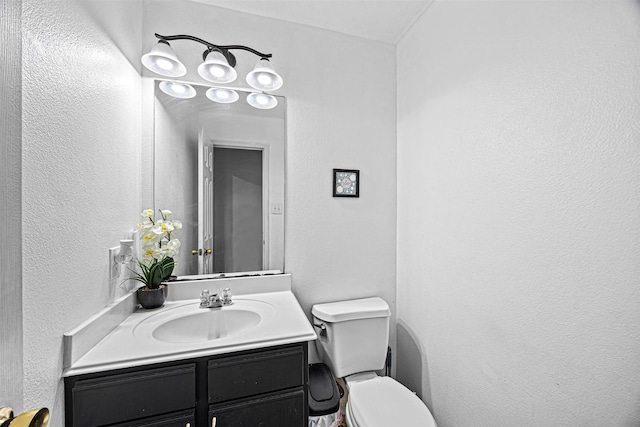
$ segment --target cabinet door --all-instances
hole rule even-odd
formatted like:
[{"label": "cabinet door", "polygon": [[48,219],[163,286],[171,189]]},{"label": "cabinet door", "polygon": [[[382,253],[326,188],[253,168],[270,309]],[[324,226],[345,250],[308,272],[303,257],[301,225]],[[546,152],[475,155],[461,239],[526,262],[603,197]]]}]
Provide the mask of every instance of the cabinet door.
[{"label": "cabinet door", "polygon": [[193,408],[196,401],[195,364],[189,364],[172,367],[148,369],[137,372],[110,375],[103,377],[77,380],[73,383],[70,395],[72,402],[73,427],[93,427],[121,423],[131,420],[136,420]]},{"label": "cabinet door", "polygon": [[195,418],[195,414],[193,410],[184,412],[157,417],[148,418],[135,422],[122,423],[112,427],[196,427]]},{"label": "cabinet door", "polygon": [[305,375],[307,367],[306,359],[303,349],[299,346],[240,355],[216,358],[208,361],[208,403],[212,404],[240,398],[254,396],[259,394],[284,390],[301,386],[305,384]]},{"label": "cabinet door", "polygon": [[302,427],[307,425],[304,412],[304,399],[305,395],[304,388],[288,392],[262,396],[258,398],[225,405],[214,405],[210,406],[208,419],[209,423],[207,427]]}]

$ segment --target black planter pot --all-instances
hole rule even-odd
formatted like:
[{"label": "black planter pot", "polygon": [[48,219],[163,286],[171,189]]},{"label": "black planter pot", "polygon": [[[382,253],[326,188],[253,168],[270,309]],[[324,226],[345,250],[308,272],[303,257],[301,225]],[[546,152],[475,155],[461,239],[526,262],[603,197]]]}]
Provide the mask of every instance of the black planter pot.
[{"label": "black planter pot", "polygon": [[160,287],[155,289],[150,289],[145,286],[137,289],[137,297],[138,301],[143,308],[148,309],[152,309],[160,307],[164,304],[167,296],[167,289],[168,289],[166,285],[160,285]]}]

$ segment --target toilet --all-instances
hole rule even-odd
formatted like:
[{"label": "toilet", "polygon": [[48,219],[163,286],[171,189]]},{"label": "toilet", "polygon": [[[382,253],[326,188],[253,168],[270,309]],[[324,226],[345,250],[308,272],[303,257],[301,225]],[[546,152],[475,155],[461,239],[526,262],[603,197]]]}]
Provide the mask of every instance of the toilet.
[{"label": "toilet", "polygon": [[344,377],[349,392],[345,415],[349,427],[437,427],[435,420],[426,405],[413,393],[401,384],[390,377],[381,377],[375,372],[384,369],[388,345],[390,308],[382,298],[374,297],[363,299],[317,304],[312,307],[314,325],[319,332],[316,344],[320,357],[330,368],[336,378]]}]

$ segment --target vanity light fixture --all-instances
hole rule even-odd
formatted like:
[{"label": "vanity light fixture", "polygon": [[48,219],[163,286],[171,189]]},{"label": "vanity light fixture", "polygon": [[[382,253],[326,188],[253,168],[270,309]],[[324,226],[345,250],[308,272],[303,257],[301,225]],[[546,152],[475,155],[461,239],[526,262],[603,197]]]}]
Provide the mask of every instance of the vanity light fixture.
[{"label": "vanity light fixture", "polygon": [[236,102],[239,98],[239,94],[235,90],[223,88],[209,88],[206,92],[206,97],[212,101],[219,103],[226,104]]},{"label": "vanity light fixture", "polygon": [[246,80],[249,85],[254,88],[262,91],[275,90],[279,89],[283,84],[283,80],[274,70],[268,59],[263,58],[255,65],[254,70],[247,74]]},{"label": "vanity light fixture", "polygon": [[252,106],[259,109],[271,109],[277,106],[277,100],[274,96],[264,93],[250,93],[247,97],[247,102]]},{"label": "vanity light fixture", "polygon": [[237,76],[237,73],[231,65],[220,49],[215,48],[215,49],[205,51],[203,55],[204,62],[197,67],[198,74],[204,79],[213,83],[222,84],[230,83],[236,80]]},{"label": "vanity light fixture", "polygon": [[196,96],[196,90],[190,85],[186,83],[174,81],[163,81],[159,83],[159,88],[165,93],[176,98],[187,99],[192,98]]},{"label": "vanity light fixture", "polygon": [[167,41],[162,39],[151,49],[150,52],[142,56],[141,60],[144,66],[155,73],[168,77],[180,77],[185,75],[187,71],[185,66],[180,62]]},{"label": "vanity light fixture", "polygon": [[[271,95],[263,92],[276,90],[283,86],[283,79],[274,69],[269,60],[273,54],[265,54],[247,46],[237,45],[217,45],[196,37],[188,35],[175,35],[166,36],[154,34],[160,41],[147,53],[142,56],[141,60],[144,66],[151,71],[166,77],[174,78],[186,75],[186,67],[179,60],[168,42],[175,40],[190,40],[205,45],[206,49],[203,53],[203,62],[197,67],[198,74],[204,79],[217,85],[231,83],[237,79],[237,73],[235,69],[237,61],[231,50],[242,50],[250,52],[259,57],[259,61],[254,68],[246,77],[246,83],[259,92],[250,94],[247,98],[247,102],[254,107],[262,109],[274,108],[277,104],[277,99]],[[195,89],[186,83],[170,82],[162,82],[161,89],[167,94],[180,98],[189,98],[195,95]],[[212,88],[207,91],[207,97],[215,102],[226,103],[235,102],[238,98],[238,94],[231,89],[219,88]]]}]

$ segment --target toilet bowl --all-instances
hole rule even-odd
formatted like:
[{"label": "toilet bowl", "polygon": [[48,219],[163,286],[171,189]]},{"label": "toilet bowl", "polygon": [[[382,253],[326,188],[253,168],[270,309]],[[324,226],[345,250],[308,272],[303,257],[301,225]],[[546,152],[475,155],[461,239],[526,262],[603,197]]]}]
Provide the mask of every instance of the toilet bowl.
[{"label": "toilet bowl", "polygon": [[396,427],[437,427],[436,422],[428,409],[418,397],[400,383],[389,377],[380,377],[376,377],[349,385],[349,377],[345,378],[349,388],[349,397],[346,408],[346,417],[349,427]]},{"label": "toilet bowl", "polygon": [[438,427],[427,406],[414,393],[392,378],[378,376],[376,372],[384,369],[387,352],[390,310],[385,301],[378,297],[361,299],[314,305],[312,309],[314,324],[319,330],[319,337],[316,343],[319,355],[330,368],[336,377],[344,377],[349,393],[346,410],[346,416],[348,427]]}]

